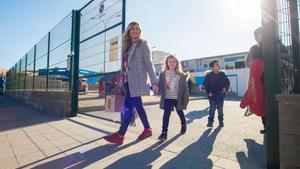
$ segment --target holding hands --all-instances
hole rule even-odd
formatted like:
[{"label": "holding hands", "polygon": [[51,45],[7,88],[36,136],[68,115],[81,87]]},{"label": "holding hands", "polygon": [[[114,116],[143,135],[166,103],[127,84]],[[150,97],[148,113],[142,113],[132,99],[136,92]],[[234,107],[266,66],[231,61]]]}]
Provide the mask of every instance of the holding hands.
[{"label": "holding hands", "polygon": [[157,94],[159,90],[159,89],[158,85],[154,83],[153,85],[152,83],[152,89],[155,94]]}]

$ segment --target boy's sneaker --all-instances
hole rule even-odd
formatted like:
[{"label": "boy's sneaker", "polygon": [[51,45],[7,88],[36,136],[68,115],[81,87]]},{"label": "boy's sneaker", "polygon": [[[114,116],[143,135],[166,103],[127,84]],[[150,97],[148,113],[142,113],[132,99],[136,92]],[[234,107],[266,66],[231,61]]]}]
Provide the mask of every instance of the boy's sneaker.
[{"label": "boy's sneaker", "polygon": [[264,130],[260,130],[261,135],[262,134],[265,134],[266,133],[266,129],[262,129]]},{"label": "boy's sneaker", "polygon": [[185,134],[187,129],[187,126],[186,125],[182,125],[181,128],[180,134]]},{"label": "boy's sneaker", "polygon": [[166,132],[162,132],[158,138],[158,140],[164,141],[167,140],[167,133]]},{"label": "boy's sneaker", "polygon": [[152,136],[152,132],[151,128],[147,129],[143,129],[145,130],[139,135],[138,140],[143,140],[144,139]]},{"label": "boy's sneaker", "polygon": [[213,123],[212,122],[208,122],[207,127],[213,127]]},{"label": "boy's sneaker", "polygon": [[222,122],[220,122],[219,125],[219,127],[224,127],[224,123]]},{"label": "boy's sneaker", "polygon": [[103,137],[105,140],[111,143],[114,143],[119,145],[123,144],[124,138],[124,136],[122,136],[117,132],[115,133],[114,134]]}]

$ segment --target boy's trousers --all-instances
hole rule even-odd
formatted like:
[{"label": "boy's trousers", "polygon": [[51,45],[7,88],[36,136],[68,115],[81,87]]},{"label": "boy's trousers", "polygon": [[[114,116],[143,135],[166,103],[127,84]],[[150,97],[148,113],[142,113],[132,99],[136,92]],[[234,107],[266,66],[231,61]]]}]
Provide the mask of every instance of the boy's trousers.
[{"label": "boy's trousers", "polygon": [[223,123],[223,109],[224,99],[224,95],[220,95],[218,96],[208,97],[210,105],[209,115],[208,120],[209,123],[213,123],[214,121],[215,110],[217,109],[218,111],[218,117],[219,123]]}]

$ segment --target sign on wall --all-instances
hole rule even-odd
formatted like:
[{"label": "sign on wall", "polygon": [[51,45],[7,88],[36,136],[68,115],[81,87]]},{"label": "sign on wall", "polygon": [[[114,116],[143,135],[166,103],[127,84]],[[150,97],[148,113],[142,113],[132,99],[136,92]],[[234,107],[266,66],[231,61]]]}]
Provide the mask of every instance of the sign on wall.
[{"label": "sign on wall", "polygon": [[109,57],[110,55],[110,61],[118,60],[119,59],[118,56],[118,37],[115,37],[110,40],[110,44],[109,49],[110,53]]}]

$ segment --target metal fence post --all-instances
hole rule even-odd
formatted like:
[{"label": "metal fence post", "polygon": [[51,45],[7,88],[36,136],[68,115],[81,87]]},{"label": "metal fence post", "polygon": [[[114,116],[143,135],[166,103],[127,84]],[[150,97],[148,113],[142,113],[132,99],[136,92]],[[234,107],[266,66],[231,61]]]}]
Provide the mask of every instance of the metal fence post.
[{"label": "metal fence post", "polygon": [[20,59],[19,62],[19,69],[18,67],[19,71],[18,82],[18,90],[22,89],[21,88],[21,77],[22,63],[22,59]]},{"label": "metal fence post", "polygon": [[293,35],[292,38],[292,47],[293,65],[294,84],[294,91],[296,94],[300,94],[300,65],[299,44],[299,24],[298,7],[297,0],[288,0],[289,2],[290,13],[291,33]]},{"label": "metal fence post", "polygon": [[50,50],[50,38],[51,34],[49,31],[48,36],[48,41],[47,56],[47,67],[46,82],[46,91],[48,91],[48,87],[49,77],[49,64]]},{"label": "metal fence post", "polygon": [[279,132],[278,109],[278,104],[275,99],[276,94],[281,93],[281,87],[280,68],[280,64],[278,52],[277,47],[277,0],[262,0],[262,16],[263,36],[262,40],[264,64],[264,76],[265,94],[266,126],[267,130],[266,135],[266,149],[267,169],[279,169],[280,164],[279,159]]},{"label": "metal fence post", "polygon": [[122,9],[123,7],[122,12],[122,33],[124,33],[125,29],[125,28],[126,24],[125,26],[126,22],[125,23],[126,19],[126,10],[125,12],[126,8],[126,0],[123,0],[122,3]]},{"label": "metal fence post", "polygon": [[24,81],[24,91],[26,88],[26,82],[27,68],[27,58],[28,54],[26,52],[25,61],[25,68]]},{"label": "metal fence post", "polygon": [[14,66],[14,87],[13,85],[15,91],[17,88],[17,62]]},{"label": "metal fence post", "polygon": [[33,72],[33,77],[32,84],[33,82],[32,86],[32,90],[34,90],[35,86],[35,76],[36,70],[35,72],[36,64],[36,44],[34,47],[34,58],[33,65],[34,63]]},{"label": "metal fence post", "polygon": [[79,70],[79,60],[80,34],[80,12],[77,10],[73,10],[72,13],[72,31],[71,44],[72,66],[71,71],[72,69],[71,78],[71,90],[72,94],[71,101],[71,116],[73,117],[77,115],[78,109],[78,90]]}]

